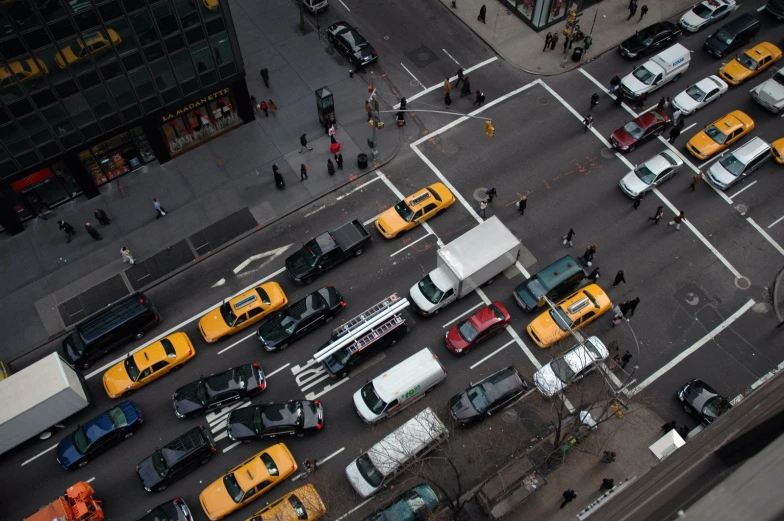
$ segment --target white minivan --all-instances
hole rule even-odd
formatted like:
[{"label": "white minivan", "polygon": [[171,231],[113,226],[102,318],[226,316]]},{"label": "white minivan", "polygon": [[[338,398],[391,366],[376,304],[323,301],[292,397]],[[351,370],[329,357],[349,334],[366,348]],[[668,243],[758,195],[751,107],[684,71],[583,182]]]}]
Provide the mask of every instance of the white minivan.
[{"label": "white minivan", "polygon": [[404,469],[406,465],[427,454],[448,438],[448,430],[431,408],[426,408],[369,449],[346,467],[346,475],[352,486],[362,498],[367,498],[377,492]]},{"label": "white minivan", "polygon": [[446,378],[447,374],[437,357],[429,348],[425,348],[415,354],[369,382],[354,394],[353,399],[355,407],[360,417],[367,423],[374,423],[395,414],[422,397],[431,389]]},{"label": "white minivan", "polygon": [[707,174],[709,181],[719,189],[726,190],[738,181],[743,179],[761,166],[770,156],[771,146],[759,137],[755,137],[722,158],[711,166]]}]

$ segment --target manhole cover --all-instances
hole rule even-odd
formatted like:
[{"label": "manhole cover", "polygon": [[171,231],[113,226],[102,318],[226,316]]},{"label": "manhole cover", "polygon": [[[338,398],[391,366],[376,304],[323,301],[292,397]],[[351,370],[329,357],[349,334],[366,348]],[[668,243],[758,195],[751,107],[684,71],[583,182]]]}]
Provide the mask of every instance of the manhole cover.
[{"label": "manhole cover", "polygon": [[748,210],[748,206],[745,204],[742,203],[735,205],[735,208],[739,213],[742,217]]},{"label": "manhole cover", "polygon": [[604,148],[600,151],[600,155],[604,158],[607,159],[611,159],[615,154],[614,149],[610,148]]},{"label": "manhole cover", "polygon": [[537,102],[542,105],[546,105],[549,104],[549,98],[544,96],[540,96],[539,98],[538,96]]},{"label": "manhole cover", "polygon": [[751,284],[749,279],[745,276],[741,276],[741,277],[735,279],[735,283],[736,287],[740,289],[745,290],[749,288]]},{"label": "manhole cover", "polygon": [[438,56],[426,46],[420,46],[420,47],[404,54],[410,60],[418,67],[422,68],[434,62],[438,61]]},{"label": "manhole cover", "polygon": [[512,423],[517,421],[518,415],[515,410],[510,409],[508,409],[502,413],[502,417],[504,421],[508,423]]},{"label": "manhole cover", "polygon": [[451,143],[449,144],[445,144],[442,146],[442,150],[444,154],[452,156],[458,153],[459,151],[459,147],[455,144]]},{"label": "manhole cover", "polygon": [[486,199],[487,197],[484,192],[488,189],[484,187],[480,187],[475,190],[473,194],[473,198],[477,201],[481,201]]}]

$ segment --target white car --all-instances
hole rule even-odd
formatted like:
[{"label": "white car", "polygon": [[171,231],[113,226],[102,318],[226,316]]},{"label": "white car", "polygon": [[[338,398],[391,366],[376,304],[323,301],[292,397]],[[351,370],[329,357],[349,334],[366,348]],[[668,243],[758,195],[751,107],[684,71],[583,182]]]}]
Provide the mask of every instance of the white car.
[{"label": "white car", "polygon": [[551,397],[563,391],[570,383],[581,379],[595,368],[595,363],[605,360],[609,355],[608,349],[598,337],[592,336],[585,340],[583,344],[578,344],[561,356],[554,359],[536,372],[533,377],[534,382],[541,394],[547,397]]},{"label": "white car", "polygon": [[778,113],[784,111],[784,69],[779,69],[772,77],[752,90],[752,98],[773,113]]},{"label": "white car", "polygon": [[680,20],[680,26],[684,29],[690,32],[696,32],[704,27],[713,23],[725,17],[730,13],[735,10],[738,6],[735,0],[704,0],[685,13]]},{"label": "white car", "polygon": [[619,186],[624,193],[631,198],[635,198],[641,194],[650,190],[660,185],[675,175],[675,174],[684,164],[679,156],[669,151],[664,151],[653,157],[624,176],[619,182]]},{"label": "white car", "polygon": [[672,101],[672,106],[680,111],[685,115],[691,115],[697,110],[716,100],[724,93],[728,91],[728,84],[716,75],[712,75],[696,83],[677,95]]}]

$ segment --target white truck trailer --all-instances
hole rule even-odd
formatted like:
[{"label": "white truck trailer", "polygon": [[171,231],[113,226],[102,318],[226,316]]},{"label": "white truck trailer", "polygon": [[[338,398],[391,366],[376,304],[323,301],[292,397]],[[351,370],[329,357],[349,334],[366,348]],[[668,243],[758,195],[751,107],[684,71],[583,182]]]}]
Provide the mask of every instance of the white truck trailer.
[{"label": "white truck trailer", "polygon": [[55,352],[0,382],[0,455],[40,434],[46,439],[51,428],[90,404],[89,393],[81,376]]}]

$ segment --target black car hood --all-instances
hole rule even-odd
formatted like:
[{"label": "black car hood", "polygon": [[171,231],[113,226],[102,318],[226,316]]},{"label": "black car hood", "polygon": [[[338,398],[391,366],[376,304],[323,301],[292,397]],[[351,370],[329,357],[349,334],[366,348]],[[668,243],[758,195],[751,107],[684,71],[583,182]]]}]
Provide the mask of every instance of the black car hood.
[{"label": "black car hood", "polygon": [[648,45],[645,45],[644,40],[645,34],[638,33],[623,41],[621,45],[623,48],[632,53],[638,53],[648,48]]},{"label": "black car hood", "polygon": [[164,480],[159,475],[155,469],[152,462],[152,455],[139,463],[136,470],[142,485],[147,488],[153,489],[160,484]]},{"label": "black car hood", "polygon": [[454,397],[450,401],[450,411],[454,419],[461,421],[469,420],[481,415],[476,409],[475,409],[470,400],[467,393],[462,393]]},{"label": "black car hood", "polygon": [[307,247],[303,246],[302,248],[288,257],[285,262],[287,270],[293,275],[298,276],[308,273],[312,268],[307,259],[311,256],[307,252]]},{"label": "black car hood", "polygon": [[246,407],[231,412],[227,422],[229,434],[233,437],[238,439],[258,436],[254,429],[254,417],[256,413],[256,407]]},{"label": "black car hood", "polygon": [[700,413],[702,413],[703,408],[708,401],[713,398],[718,396],[718,394],[700,386],[692,384],[686,387],[684,391],[684,396],[687,402],[692,405],[693,408]]},{"label": "black car hood", "polygon": [[363,44],[354,50],[354,55],[359,58],[364,58],[373,56],[374,49],[368,44]]},{"label": "black car hood", "polygon": [[728,47],[728,45],[718,38],[711,36],[706,40],[705,45],[714,49],[720,52],[724,52]]},{"label": "black car hood", "polygon": [[268,346],[274,346],[289,338],[291,335],[282,327],[280,322],[285,312],[277,313],[261,324],[258,330],[258,334],[261,341]]},{"label": "black car hood", "polygon": [[187,414],[198,411],[204,408],[198,397],[199,381],[187,384],[174,392],[173,397],[174,408],[181,414]]}]

